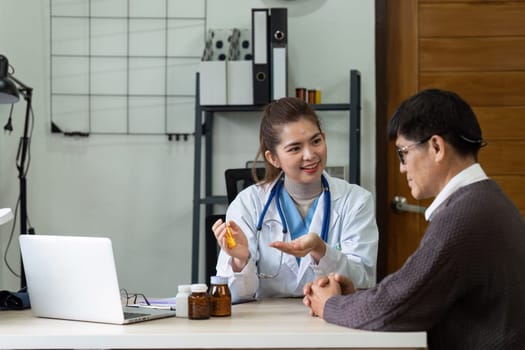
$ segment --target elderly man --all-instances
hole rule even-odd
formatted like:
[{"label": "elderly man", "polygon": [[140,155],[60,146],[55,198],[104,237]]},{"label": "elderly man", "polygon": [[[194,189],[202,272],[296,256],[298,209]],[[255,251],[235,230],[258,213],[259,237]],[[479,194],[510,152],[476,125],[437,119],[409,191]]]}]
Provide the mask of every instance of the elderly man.
[{"label": "elderly man", "polygon": [[387,331],[427,331],[429,349],[512,349],[525,348],[525,221],[517,208],[503,192],[496,182],[488,178],[477,161],[478,150],[485,145],[477,119],[470,106],[455,93],[433,89],[423,91],[404,101],[399,107],[389,122],[388,137],[395,141],[400,163],[400,172],[405,173],[413,198],[418,199],[435,198],[424,214],[430,223],[418,248],[398,271],[388,276],[372,289],[355,291],[349,278],[337,274],[321,277],[304,287],[304,304],[310,308],[310,314],[319,316],[328,322],[354,328]]}]

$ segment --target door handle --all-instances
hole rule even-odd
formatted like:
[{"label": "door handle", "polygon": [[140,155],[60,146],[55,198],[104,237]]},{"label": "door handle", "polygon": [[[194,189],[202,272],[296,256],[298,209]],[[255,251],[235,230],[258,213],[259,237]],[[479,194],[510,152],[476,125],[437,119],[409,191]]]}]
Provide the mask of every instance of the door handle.
[{"label": "door handle", "polygon": [[395,196],[392,201],[392,208],[393,208],[395,212],[400,212],[402,211],[418,213],[424,213],[426,209],[425,207],[411,204],[408,204],[406,198],[401,196]]}]

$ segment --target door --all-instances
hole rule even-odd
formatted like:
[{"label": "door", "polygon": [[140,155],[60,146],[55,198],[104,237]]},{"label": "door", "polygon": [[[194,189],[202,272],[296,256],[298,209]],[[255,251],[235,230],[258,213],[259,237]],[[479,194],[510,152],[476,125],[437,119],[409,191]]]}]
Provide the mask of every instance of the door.
[{"label": "door", "polygon": [[495,179],[525,215],[525,20],[525,1],[484,1],[376,0],[377,57],[377,159],[378,223],[382,232],[380,238],[380,260],[384,261],[378,277],[396,271],[417,247],[427,225],[421,213],[392,210],[392,200],[397,196],[406,198],[408,204],[427,207],[431,200],[417,202],[411,197],[404,175],[399,172],[399,162],[395,154],[393,142],[386,142],[385,126],[390,116],[402,100],[421,90],[432,87],[455,91],[472,106],[482,127],[484,138],[488,140],[488,146],[480,151],[479,161],[489,177]]}]

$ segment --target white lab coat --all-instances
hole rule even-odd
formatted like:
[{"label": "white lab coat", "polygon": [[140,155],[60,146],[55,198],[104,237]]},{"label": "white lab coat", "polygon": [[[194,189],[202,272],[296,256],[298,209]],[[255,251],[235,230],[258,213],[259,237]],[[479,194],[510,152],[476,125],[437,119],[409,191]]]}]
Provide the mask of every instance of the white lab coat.
[{"label": "white lab coat", "polygon": [[[378,230],[375,218],[375,209],[371,193],[361,187],[337,178],[332,178],[325,172],[325,176],[329,184],[331,199],[331,211],[326,254],[317,265],[310,255],[303,257],[299,267],[295,257],[287,254],[283,254],[283,262],[279,275],[272,279],[258,279],[256,262],[259,266],[259,273],[275,274],[279,268],[281,251],[268,246],[270,242],[283,239],[282,224],[273,199],[265,216],[258,243],[256,228],[258,220],[274,184],[260,186],[252,185],[240,192],[227,210],[226,219],[235,221],[240,227],[247,237],[251,256],[248,263],[241,272],[234,273],[231,266],[231,257],[221,250],[217,264],[217,275],[229,277],[229,284],[233,302],[255,298],[274,297],[299,297],[303,295],[303,286],[317,277],[332,272],[336,272],[350,277],[356,288],[366,288],[374,286],[376,281],[376,267],[378,240]],[[309,231],[320,235],[323,217],[324,200],[320,197]],[[286,241],[291,241],[289,232],[286,236]]]}]

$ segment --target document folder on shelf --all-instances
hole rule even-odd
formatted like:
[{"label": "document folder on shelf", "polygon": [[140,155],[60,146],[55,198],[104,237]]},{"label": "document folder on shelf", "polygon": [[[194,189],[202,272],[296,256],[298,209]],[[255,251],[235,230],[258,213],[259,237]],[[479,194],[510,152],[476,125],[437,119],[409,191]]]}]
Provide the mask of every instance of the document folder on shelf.
[{"label": "document folder on shelf", "polygon": [[252,88],[253,84],[252,79],[252,69],[253,65],[252,60],[240,60],[236,61],[227,61],[227,66],[226,70],[227,78],[227,105],[253,105],[253,99]]},{"label": "document folder on shelf", "polygon": [[271,85],[271,99],[274,100],[287,96],[288,85],[287,82],[287,40],[288,36],[287,25],[287,8],[270,8],[270,39],[271,61],[271,75],[270,79]]},{"label": "document folder on shelf", "polygon": [[256,105],[264,105],[270,101],[270,74],[269,49],[268,31],[269,27],[269,9],[252,9],[252,26],[253,60],[253,103]]},{"label": "document folder on shelf", "polygon": [[[220,59],[224,54],[216,47],[223,47],[225,40],[230,33],[223,31],[210,29],[208,32],[202,57],[199,68],[200,76],[200,105],[227,105],[227,68],[225,56]],[[220,42],[221,45],[216,45]]]},{"label": "document folder on shelf", "polygon": [[199,66],[200,78],[200,105],[227,105],[227,65],[226,61],[201,61]]},{"label": "document folder on shelf", "polygon": [[[252,50],[250,43],[252,34],[251,31],[234,28],[229,38],[229,44],[227,65],[226,69],[227,79],[227,105],[253,105],[253,62],[251,58]],[[249,58],[247,61],[246,52],[242,53],[243,50],[249,51]]]}]

